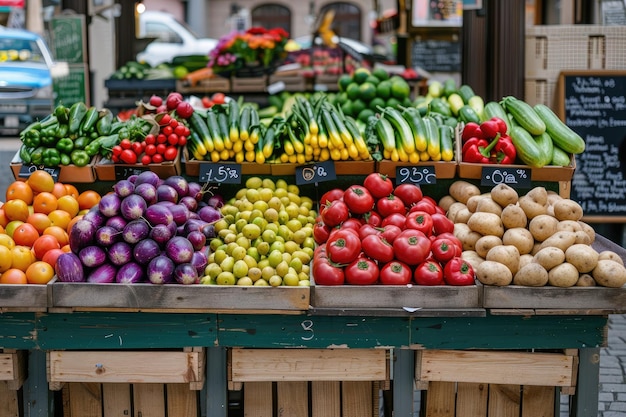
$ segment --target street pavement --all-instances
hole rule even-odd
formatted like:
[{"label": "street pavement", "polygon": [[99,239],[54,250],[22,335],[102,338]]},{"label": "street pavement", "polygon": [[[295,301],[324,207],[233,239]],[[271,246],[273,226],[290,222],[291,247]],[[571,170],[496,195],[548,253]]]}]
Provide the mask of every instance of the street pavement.
[{"label": "street pavement", "polygon": [[[626,417],[626,315],[611,315],[609,318],[607,346],[601,349],[600,362],[599,394],[598,411],[597,417]],[[9,184],[14,181],[13,173],[10,168],[10,164],[21,143],[19,139],[9,138],[0,138],[0,201],[4,201],[5,192]],[[561,396],[561,417],[569,416],[568,396]],[[594,416],[576,416],[580,417],[596,417]]]}]

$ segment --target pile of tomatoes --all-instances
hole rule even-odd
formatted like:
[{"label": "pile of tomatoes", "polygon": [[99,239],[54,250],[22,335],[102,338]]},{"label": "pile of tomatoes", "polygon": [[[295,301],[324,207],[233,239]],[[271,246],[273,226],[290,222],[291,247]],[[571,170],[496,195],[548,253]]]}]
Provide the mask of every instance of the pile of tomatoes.
[{"label": "pile of tomatoes", "polygon": [[343,190],[338,188],[325,192],[320,201],[320,213],[313,231],[317,245],[312,266],[312,275],[317,285],[370,285],[374,284],[395,285],[473,285],[475,276],[471,265],[462,258],[462,243],[453,233],[454,223],[446,217],[445,212],[432,197],[423,195],[421,188],[414,184],[406,183],[395,186],[388,176],[373,172],[365,178],[363,184],[354,184]]}]

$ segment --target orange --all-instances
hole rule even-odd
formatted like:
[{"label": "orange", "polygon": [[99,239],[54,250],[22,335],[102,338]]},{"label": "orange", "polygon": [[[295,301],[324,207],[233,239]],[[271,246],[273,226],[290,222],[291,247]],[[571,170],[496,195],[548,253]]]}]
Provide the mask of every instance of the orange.
[{"label": "orange", "polygon": [[67,226],[66,230],[68,233],[70,232],[73,225],[79,220],[83,218],[83,215],[79,214],[78,215],[72,218]]},{"label": "orange", "polygon": [[28,177],[27,182],[35,193],[44,192],[52,192],[54,188],[55,181],[51,174],[43,170],[36,170]]},{"label": "orange", "polygon": [[10,222],[6,225],[5,230],[6,234],[11,237],[13,236],[13,234],[14,230],[22,224],[24,223],[23,221],[19,220],[15,220]]},{"label": "orange", "polygon": [[67,253],[71,252],[71,248],[69,244],[70,243],[63,245],[61,248],[62,251]]},{"label": "orange", "polygon": [[41,213],[32,213],[27,218],[26,222],[32,224],[37,230],[41,235],[44,230],[52,224],[52,222],[47,214]]},{"label": "orange", "polygon": [[36,259],[42,260],[47,252],[53,249],[60,249],[60,245],[57,239],[52,235],[41,235],[33,242],[32,249],[35,255]]},{"label": "orange", "polygon": [[79,194],[80,194],[75,186],[71,184],[64,184],[64,186],[66,189],[66,195],[69,195],[75,198],[78,198]]},{"label": "orange", "polygon": [[30,186],[26,181],[15,181],[9,185],[6,191],[6,201],[15,199],[19,199],[25,201],[28,205],[32,204],[33,198],[33,191]]},{"label": "orange", "polygon": [[15,220],[26,221],[30,213],[28,204],[25,201],[17,199],[6,201],[2,207],[8,220],[11,221]]},{"label": "orange", "polygon": [[57,209],[49,213],[48,216],[51,221],[51,225],[60,227],[66,230],[68,225],[72,218],[72,217],[67,211]]},{"label": "orange", "polygon": [[26,284],[28,283],[25,272],[19,269],[11,268],[4,272],[0,276],[0,284]]},{"label": "orange", "polygon": [[70,214],[72,218],[78,214],[79,210],[79,204],[76,198],[68,195],[58,197],[57,204],[57,208],[65,211]]},{"label": "orange", "polygon": [[54,210],[56,210],[58,206],[58,201],[56,197],[52,193],[48,192],[41,192],[35,195],[32,205],[35,212],[38,212],[48,214]]},{"label": "orange", "polygon": [[39,237],[39,233],[36,228],[32,224],[28,223],[23,223],[16,228],[13,232],[12,237],[16,245],[21,245],[31,247],[35,241]]},{"label": "orange", "polygon": [[65,229],[62,228],[58,226],[50,226],[44,230],[43,234],[47,234],[52,235],[57,238],[57,240],[61,246],[62,247],[65,245],[69,244],[69,236]]},{"label": "orange", "polygon": [[15,246],[15,243],[13,239],[7,234],[0,234],[0,246],[3,246],[8,248],[11,249]]},{"label": "orange", "polygon": [[25,272],[28,284],[41,284],[45,285],[54,277],[55,271],[53,267],[49,264],[45,262],[41,261],[35,261],[27,268]]},{"label": "orange", "polygon": [[41,259],[42,261],[47,263],[51,265],[54,269],[56,266],[56,262],[59,256],[63,253],[65,253],[62,249],[58,248],[59,249],[54,249],[48,250],[45,254]]},{"label": "orange", "polygon": [[4,209],[5,208],[0,207],[0,225],[4,227],[8,224],[10,220],[8,218]]},{"label": "orange", "polygon": [[55,182],[53,187],[52,194],[56,196],[55,197],[59,198],[63,196],[67,195],[67,190],[64,184],[59,182]]},{"label": "orange", "polygon": [[12,264],[12,258],[11,249],[8,249],[10,248],[4,246],[0,246],[0,273],[4,272],[10,268]]},{"label": "orange", "polygon": [[95,191],[91,190],[86,190],[79,194],[77,198],[79,205],[80,210],[89,209],[98,204],[101,198],[100,194]]},{"label": "orange", "polygon": [[16,245],[11,251],[13,260],[12,263],[12,268],[16,268],[26,272],[27,267],[31,264],[36,260],[34,255],[32,252],[30,247],[20,245]]}]

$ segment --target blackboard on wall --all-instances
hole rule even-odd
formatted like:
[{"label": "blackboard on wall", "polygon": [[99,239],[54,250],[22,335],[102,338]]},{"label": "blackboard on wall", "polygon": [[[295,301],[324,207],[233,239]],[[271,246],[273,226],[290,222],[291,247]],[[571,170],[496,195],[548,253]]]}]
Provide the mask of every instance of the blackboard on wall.
[{"label": "blackboard on wall", "polygon": [[90,104],[89,89],[89,75],[88,66],[85,64],[71,64],[69,67],[69,72],[65,77],[55,78],[53,81],[53,86],[55,94],[55,105],[62,104],[67,107],[68,107],[77,102],[83,102],[88,105]]},{"label": "blackboard on wall", "polygon": [[626,71],[596,71],[563,71],[559,77],[559,112],[562,120],[585,140],[586,146],[584,153],[576,155],[576,169],[573,177],[570,198],[580,203],[587,221],[626,222]]},{"label": "blackboard on wall", "polygon": [[50,21],[52,42],[51,47],[54,56],[57,61],[64,61],[73,64],[81,64],[86,62],[86,42],[85,15],[60,15],[55,17]]},{"label": "blackboard on wall", "polygon": [[461,46],[458,40],[432,40],[413,40],[411,51],[411,63],[413,68],[418,67],[427,71],[438,72],[461,72]]}]

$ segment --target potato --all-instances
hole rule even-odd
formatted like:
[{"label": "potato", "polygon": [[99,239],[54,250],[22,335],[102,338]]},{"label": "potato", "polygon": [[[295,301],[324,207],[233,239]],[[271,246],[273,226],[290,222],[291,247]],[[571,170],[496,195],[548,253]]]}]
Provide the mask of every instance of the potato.
[{"label": "potato", "polygon": [[457,219],[456,221],[456,216],[458,212],[464,209],[467,209],[467,207],[464,203],[458,202],[453,202],[455,203],[451,204],[447,210],[446,215],[449,219],[456,223],[458,223]]},{"label": "potato", "polygon": [[531,252],[531,253],[533,256],[537,253],[538,253],[541,248],[542,242],[539,242],[535,241],[535,243]]},{"label": "potato", "polygon": [[575,243],[576,235],[574,232],[566,231],[557,231],[557,232],[545,240],[541,243],[540,248],[543,248],[551,246],[559,247],[561,249],[565,252],[567,249]]},{"label": "potato", "polygon": [[553,207],[555,217],[559,220],[572,220],[577,221],[581,219],[583,215],[583,210],[581,206],[575,201],[570,199],[562,199],[554,203]]},{"label": "potato", "polygon": [[578,279],[578,280],[575,285],[575,286],[584,287],[589,287],[596,286],[596,283],[593,277],[589,274],[581,274]]},{"label": "potato", "polygon": [[599,255],[597,251],[589,245],[583,244],[574,244],[565,250],[565,261],[575,266],[580,273],[587,273],[594,269],[597,264]]},{"label": "potato", "polygon": [[500,246],[496,246],[489,250],[485,258],[488,261],[493,261],[498,262],[506,266],[510,270],[513,275],[519,270],[519,264],[520,256],[519,252],[515,246],[509,245],[504,245]]},{"label": "potato", "polygon": [[544,206],[548,204],[548,193],[545,187],[533,187],[525,196],[529,197],[534,201],[539,204],[544,205]]},{"label": "potato", "polygon": [[496,246],[500,246],[504,243],[500,237],[492,235],[487,235],[481,237],[475,244],[475,250],[480,257],[485,258],[488,251],[492,248]]},{"label": "potato", "polygon": [[534,256],[530,254],[522,254],[524,255],[520,255],[520,259],[519,266],[520,269],[527,264],[533,262]]},{"label": "potato", "polygon": [[558,221],[557,226],[557,230],[560,231],[562,230],[567,231],[577,232],[578,231],[582,231],[582,227],[580,223],[576,221],[570,220],[559,220],[555,218]]},{"label": "potato", "polygon": [[548,273],[548,284],[553,286],[560,287],[570,287],[574,286],[577,282],[579,277],[579,273],[575,266],[569,263],[565,262],[552,268]]},{"label": "potato", "polygon": [[513,284],[518,285],[536,287],[545,286],[548,282],[548,272],[540,264],[536,263],[530,263],[521,268],[520,268],[513,278]]},{"label": "potato", "polygon": [[452,196],[448,195],[445,196],[443,196],[438,202],[438,204],[446,213],[452,204],[456,202],[456,201]]},{"label": "potato", "polygon": [[469,219],[473,214],[467,207],[460,210],[456,213],[455,219],[454,221],[458,223],[467,223]]},{"label": "potato", "polygon": [[479,233],[482,235],[493,235],[501,237],[504,232],[504,228],[501,217],[498,215],[493,213],[477,212],[472,214],[467,223],[471,230]]},{"label": "potato", "polygon": [[537,216],[530,220],[528,225],[528,229],[533,237],[536,241],[542,242],[554,234],[558,231],[557,226],[559,222],[556,218],[546,214],[542,214]]},{"label": "potato", "polygon": [[543,268],[549,271],[554,267],[561,264],[565,261],[565,253],[562,249],[555,247],[547,247],[540,250],[535,254],[533,258],[533,262],[540,264]]},{"label": "potato", "polygon": [[591,273],[597,284],[606,287],[619,288],[626,284],[626,267],[620,263],[610,260],[604,259],[598,261],[597,265]]},{"label": "potato", "polygon": [[590,244],[592,244],[595,240],[595,229],[591,226],[585,222],[579,221],[579,225],[580,224],[583,231],[589,235],[590,239]]},{"label": "potato", "polygon": [[548,192],[547,190],[548,204],[549,206],[553,206],[556,202],[564,198],[557,193],[557,192],[550,190]]},{"label": "potato", "polygon": [[547,199],[547,190],[543,187],[535,187],[525,195],[519,198],[518,202],[520,206],[524,211],[529,219],[531,219],[541,214],[546,214],[548,206]]},{"label": "potato", "polygon": [[519,197],[517,191],[513,188],[505,184],[498,184],[492,188],[490,193],[492,200],[499,204],[503,208],[511,204],[516,204]]},{"label": "potato", "polygon": [[591,245],[591,239],[589,235],[584,231],[581,230],[579,231],[574,232],[576,236],[575,241],[575,243],[585,244],[587,245]]},{"label": "potato", "polygon": [[485,197],[482,194],[470,197],[467,202],[466,205],[469,211],[473,213],[477,211],[478,201]]},{"label": "potato", "polygon": [[475,185],[469,182],[462,180],[457,180],[450,185],[449,190],[449,194],[458,201],[466,204],[469,198],[473,196],[480,195],[481,193],[480,189]]},{"label": "potato", "polygon": [[475,250],[475,245],[478,240],[482,235],[478,233],[471,230],[467,224],[463,223],[455,223],[454,228],[453,234],[460,240],[463,246],[463,250]]},{"label": "potato", "polygon": [[478,266],[483,262],[486,260],[475,251],[473,250],[464,250],[461,255],[461,258],[468,262],[472,267],[475,271]]},{"label": "potato", "polygon": [[603,250],[605,251],[601,251],[598,255],[598,260],[602,260],[606,259],[608,260],[612,260],[621,264],[624,265],[624,262],[622,258],[616,252],[609,250]]},{"label": "potato", "polygon": [[526,214],[520,206],[511,204],[507,206],[502,210],[501,217],[504,228],[527,227],[528,222]]},{"label": "potato", "polygon": [[497,214],[499,217],[502,212],[502,207],[488,196],[479,199],[477,204],[476,211],[479,212],[485,212]]},{"label": "potato", "polygon": [[485,260],[475,269],[475,273],[478,280],[485,285],[504,286],[508,285],[512,282],[513,276],[509,268],[506,266],[498,262]]},{"label": "potato", "polygon": [[502,243],[505,245],[512,245],[516,247],[521,255],[525,254],[529,254],[532,250],[534,245],[534,239],[531,233],[528,229],[519,227],[521,228],[513,228],[506,230],[502,238]]}]

